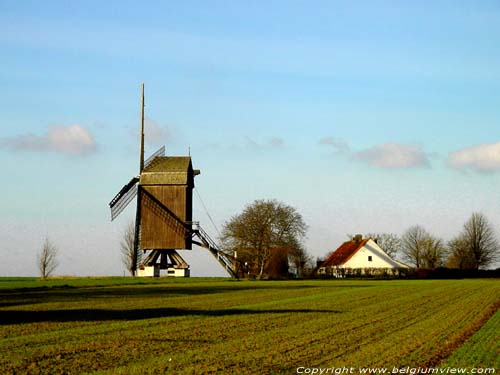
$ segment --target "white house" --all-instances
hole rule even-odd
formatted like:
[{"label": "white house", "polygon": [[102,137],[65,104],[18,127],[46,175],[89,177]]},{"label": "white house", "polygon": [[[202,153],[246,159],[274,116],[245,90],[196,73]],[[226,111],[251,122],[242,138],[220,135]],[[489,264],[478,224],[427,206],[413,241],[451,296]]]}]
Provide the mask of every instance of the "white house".
[{"label": "white house", "polygon": [[391,276],[398,275],[409,269],[410,267],[392,258],[384,252],[384,250],[371,238],[362,239],[361,235],[357,235],[353,240],[345,242],[326,259],[321,265],[318,270],[318,275],[326,275],[335,277],[358,276],[370,276],[374,275],[385,276],[383,275]]}]

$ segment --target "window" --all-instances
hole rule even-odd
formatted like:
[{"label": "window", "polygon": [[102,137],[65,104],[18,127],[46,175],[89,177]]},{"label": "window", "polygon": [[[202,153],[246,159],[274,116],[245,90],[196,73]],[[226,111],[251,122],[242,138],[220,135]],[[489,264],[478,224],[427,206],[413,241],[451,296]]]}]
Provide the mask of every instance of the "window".
[{"label": "window", "polygon": [[368,261],[372,262],[370,261],[372,261],[372,256],[368,256]]}]

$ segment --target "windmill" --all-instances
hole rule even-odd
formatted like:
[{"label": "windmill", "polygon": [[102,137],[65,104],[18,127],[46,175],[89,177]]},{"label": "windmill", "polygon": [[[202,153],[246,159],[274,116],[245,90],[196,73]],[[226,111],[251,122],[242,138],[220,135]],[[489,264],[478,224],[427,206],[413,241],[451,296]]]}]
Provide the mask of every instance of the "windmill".
[{"label": "windmill", "polygon": [[[139,175],[133,177],[116,195],[109,204],[111,211],[111,220],[115,219],[128,205],[137,196],[137,203],[135,225],[134,255],[132,269],[138,269],[138,276],[159,276],[161,270],[167,270],[167,276],[186,277],[190,274],[189,266],[176,250],[191,250],[193,243],[208,249],[231,276],[236,276],[236,259],[220,250],[217,245],[200,226],[198,222],[192,221],[194,177],[201,172],[192,168],[191,156],[165,156],[165,147],[163,146],[144,161],[144,84],[142,84],[141,117],[140,150],[140,160]],[[142,264],[137,265],[137,255],[140,250],[144,253]]]}]

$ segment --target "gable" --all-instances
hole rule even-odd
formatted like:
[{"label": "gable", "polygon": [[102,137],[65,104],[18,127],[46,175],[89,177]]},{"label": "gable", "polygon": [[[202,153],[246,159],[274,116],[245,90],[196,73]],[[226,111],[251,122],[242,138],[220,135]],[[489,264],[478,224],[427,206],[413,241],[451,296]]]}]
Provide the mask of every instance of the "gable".
[{"label": "gable", "polygon": [[350,268],[409,268],[409,267],[393,259],[388,255],[378,246],[376,242],[370,239],[349,259],[341,267]]},{"label": "gable", "polygon": [[381,249],[373,239],[370,238],[359,241],[354,240],[345,242],[322,263],[320,267],[362,268],[409,268],[408,266],[392,258]]},{"label": "gable", "polygon": [[367,243],[369,239],[358,241],[349,241],[345,242],[338,248],[322,263],[321,267],[338,266],[342,265],[346,262],[361,248]]}]

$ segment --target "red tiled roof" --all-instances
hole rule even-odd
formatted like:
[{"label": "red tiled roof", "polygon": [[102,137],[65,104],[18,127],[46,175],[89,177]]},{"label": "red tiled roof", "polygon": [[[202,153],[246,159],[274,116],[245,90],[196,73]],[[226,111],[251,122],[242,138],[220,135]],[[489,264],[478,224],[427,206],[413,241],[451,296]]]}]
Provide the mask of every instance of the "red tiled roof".
[{"label": "red tiled roof", "polygon": [[322,263],[320,267],[334,266],[338,266],[343,264],[347,261],[360,249],[369,241],[370,238],[359,241],[353,241],[355,240],[345,242]]}]

